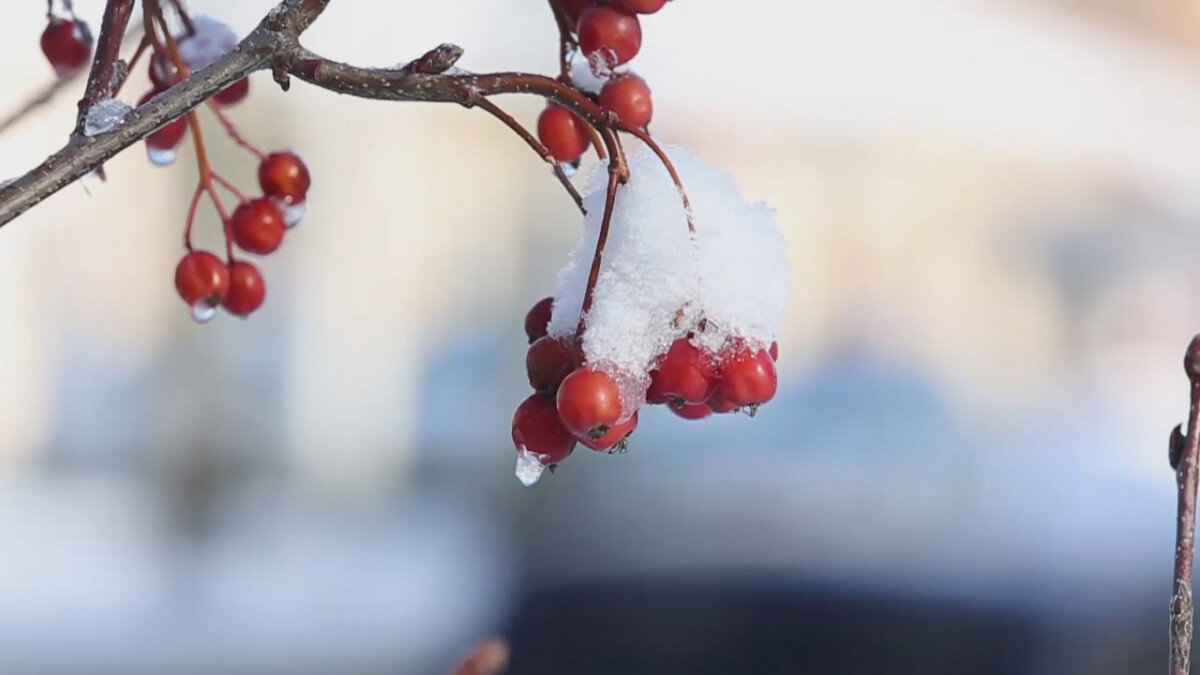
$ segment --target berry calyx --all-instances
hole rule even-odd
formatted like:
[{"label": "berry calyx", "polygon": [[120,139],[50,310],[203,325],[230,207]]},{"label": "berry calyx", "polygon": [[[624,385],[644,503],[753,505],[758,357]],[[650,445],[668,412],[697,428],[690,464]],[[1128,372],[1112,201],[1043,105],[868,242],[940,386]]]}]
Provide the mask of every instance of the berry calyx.
[{"label": "berry calyx", "polygon": [[626,73],[615,77],[604,86],[599,95],[599,102],[602,107],[614,113],[625,123],[640,128],[649,124],[653,115],[651,92],[644,79],[633,73]]},{"label": "berry calyx", "polygon": [[535,391],[553,394],[561,382],[578,364],[574,363],[569,343],[566,339],[544,336],[534,341],[527,352],[526,361],[527,373],[530,385]]},{"label": "berry calyx", "polygon": [[40,40],[41,49],[59,77],[65,77],[74,73],[86,66],[92,53],[93,39],[88,25],[83,20],[54,17],[49,22],[42,34]]},{"label": "berry calyx", "polygon": [[636,410],[629,418],[612,426],[608,431],[600,437],[595,439],[587,437],[579,439],[589,449],[599,452],[623,452],[627,444],[627,440],[636,428],[638,424],[638,413]]},{"label": "berry calyx", "polygon": [[265,196],[274,198],[289,204],[304,203],[311,184],[311,177],[305,164],[295,153],[285,151],[272,153],[263,159],[258,168],[258,180]]},{"label": "berry calyx", "polygon": [[230,224],[235,243],[244,250],[258,254],[269,254],[278,248],[282,242],[286,228],[283,216],[278,207],[267,198],[256,198],[241,203],[230,217]]},{"label": "berry calyx", "polygon": [[657,12],[666,4],[667,0],[616,0],[616,3],[629,11],[641,14],[652,14]]},{"label": "berry calyx", "polygon": [[717,388],[717,378],[708,355],[685,338],[679,338],[672,345],[659,365],[657,375],[652,377],[652,384],[657,386],[657,392],[672,400],[677,400],[687,404],[704,404]]},{"label": "berry calyx", "polygon": [[619,388],[614,379],[602,371],[580,367],[568,375],[560,384],[556,400],[559,415],[565,427],[579,438],[601,438],[618,422],[622,413]]},{"label": "berry calyx", "polygon": [[221,303],[223,308],[230,313],[242,317],[246,317],[258,309],[264,303],[266,292],[265,283],[257,267],[251,263],[243,261],[236,261],[228,266],[229,280],[229,288]]},{"label": "berry calyx", "polygon": [[247,97],[249,93],[250,82],[247,77],[243,77],[211,97],[220,105],[226,107],[239,103]]},{"label": "berry calyx", "polygon": [[580,158],[590,143],[590,137],[585,122],[568,109],[550,102],[539,116],[537,126],[538,139],[558,162],[574,162]]},{"label": "berry calyx", "polygon": [[[188,124],[186,116],[165,125],[146,137],[145,141],[148,148],[155,150],[171,150],[178,146],[188,131]],[[152,90],[141,97],[138,102],[138,106],[142,106],[149,101],[159,92]]]},{"label": "berry calyx", "polygon": [[778,381],[774,363],[767,351],[763,350],[752,353],[747,350],[742,350],[725,360],[721,367],[721,388],[729,400],[739,406],[756,406],[770,401],[776,393]]},{"label": "berry calyx", "polygon": [[532,308],[527,312],[525,319],[525,332],[531,344],[538,339],[547,335],[548,325],[551,318],[553,297],[546,297],[534,304]]},{"label": "berry calyx", "polygon": [[553,400],[544,398],[535,394],[524,400],[517,408],[512,421],[512,440],[518,452],[528,452],[537,455],[541,466],[552,466],[566,459],[573,452],[577,440],[562,424]]},{"label": "berry calyx", "polygon": [[202,322],[210,319],[230,288],[230,274],[224,263],[214,255],[205,251],[193,251],[186,254],[177,265],[175,272],[175,286],[178,293],[191,310],[195,319]]},{"label": "berry calyx", "polygon": [[684,404],[680,405],[672,404],[668,406],[678,417],[688,420],[700,420],[709,417],[713,412],[711,408],[705,404]]},{"label": "berry calyx", "polygon": [[577,31],[580,47],[591,63],[593,72],[598,74],[627,62],[634,58],[640,49],[642,38],[640,23],[636,15],[623,7],[606,5],[594,5],[584,11],[580,18]]}]

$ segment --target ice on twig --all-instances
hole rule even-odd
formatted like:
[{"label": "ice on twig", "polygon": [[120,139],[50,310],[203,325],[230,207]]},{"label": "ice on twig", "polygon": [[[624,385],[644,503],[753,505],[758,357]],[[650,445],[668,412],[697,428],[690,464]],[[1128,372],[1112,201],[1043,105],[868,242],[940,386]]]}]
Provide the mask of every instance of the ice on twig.
[{"label": "ice on twig", "polygon": [[206,15],[199,15],[193,19],[195,34],[182,36],[179,40],[179,54],[183,61],[193,70],[198,70],[207,66],[237,46],[239,41],[237,35],[229,25]]},{"label": "ice on twig", "polygon": [[[687,149],[665,146],[690,198],[696,231],[691,237],[680,193],[660,160],[645,145],[632,139],[627,146],[631,181],[619,188],[607,243],[582,343],[586,360],[614,375],[621,386],[626,410],[633,410],[641,403],[655,359],[676,339],[694,333],[692,341],[714,355],[738,343],[753,348],[765,348],[775,339],[786,307],[791,285],[785,244],[771,207],[745,201],[729,174],[707,165]],[[549,333],[560,337],[575,333],[603,213],[608,169],[601,164],[590,175],[585,198],[587,213],[581,244],[558,276]]]},{"label": "ice on twig", "polygon": [[83,132],[85,136],[91,137],[110,132],[121,126],[125,121],[132,109],[130,105],[118,99],[109,98],[100,101],[91,106],[85,115]]}]

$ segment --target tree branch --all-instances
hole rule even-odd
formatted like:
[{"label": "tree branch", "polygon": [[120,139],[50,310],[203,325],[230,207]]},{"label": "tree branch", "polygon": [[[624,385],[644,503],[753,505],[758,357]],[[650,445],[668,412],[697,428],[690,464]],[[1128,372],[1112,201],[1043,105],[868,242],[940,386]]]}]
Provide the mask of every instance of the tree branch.
[{"label": "tree branch", "polygon": [[1172,675],[1187,675],[1190,671],[1190,653],[1193,635],[1194,607],[1192,585],[1195,538],[1197,488],[1200,481],[1200,334],[1190,342],[1184,361],[1185,371],[1190,381],[1190,409],[1185,437],[1177,427],[1172,434],[1170,457],[1172,466],[1176,471],[1178,497],[1173,592],[1171,607],[1170,646],[1170,671]]},{"label": "tree branch", "polygon": [[111,97],[125,74],[118,72],[118,62],[127,27],[135,4],[134,0],[107,0],[95,53],[84,96],[78,104],[79,111],[75,131],[76,135],[82,133],[88,110],[98,102]]}]

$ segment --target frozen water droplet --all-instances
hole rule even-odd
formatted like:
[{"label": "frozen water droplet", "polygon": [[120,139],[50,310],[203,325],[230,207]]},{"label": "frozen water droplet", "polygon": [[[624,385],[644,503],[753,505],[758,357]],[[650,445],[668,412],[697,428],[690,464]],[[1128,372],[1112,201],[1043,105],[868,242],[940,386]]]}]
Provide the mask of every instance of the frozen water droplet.
[{"label": "frozen water droplet", "polygon": [[84,121],[84,135],[90,137],[110,132],[123,124],[132,107],[123,101],[111,98],[99,101],[88,109]]},{"label": "frozen water droplet", "polygon": [[574,162],[560,162],[558,165],[562,170],[564,174],[568,179],[572,178],[577,174],[579,167],[579,161],[577,160]]},{"label": "frozen water droplet", "polygon": [[194,303],[191,308],[191,317],[198,323],[203,324],[209,322],[215,317],[217,310],[215,305],[205,298]]},{"label": "frozen water droplet", "polygon": [[294,227],[300,223],[306,214],[307,210],[307,206],[306,202],[289,203],[283,200],[273,199],[274,204],[277,206],[284,218],[285,225],[290,228]]},{"label": "frozen water droplet", "polygon": [[191,69],[198,70],[207,66],[237,46],[239,37],[229,25],[206,15],[199,15],[192,19],[194,33],[179,40],[178,47],[180,56]]},{"label": "frozen water droplet", "polygon": [[156,166],[165,167],[174,163],[177,157],[177,150],[173,148],[157,148],[148,145],[146,149],[149,161]]},{"label": "frozen water droplet", "polygon": [[538,482],[546,467],[541,462],[538,454],[522,449],[518,451],[515,474],[518,480],[526,487],[530,487]]}]

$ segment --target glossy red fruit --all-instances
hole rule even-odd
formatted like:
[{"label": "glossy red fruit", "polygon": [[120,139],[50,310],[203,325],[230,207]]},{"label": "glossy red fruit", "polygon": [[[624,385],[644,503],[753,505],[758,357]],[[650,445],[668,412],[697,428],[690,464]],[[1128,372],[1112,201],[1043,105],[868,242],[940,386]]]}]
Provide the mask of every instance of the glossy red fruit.
[{"label": "glossy red fruit", "polygon": [[189,307],[195,308],[199,305],[210,307],[217,307],[230,289],[230,274],[225,264],[213,254],[205,251],[193,251],[186,254],[177,265],[175,272],[175,284],[178,294]]},{"label": "glossy red fruit", "polygon": [[594,5],[584,11],[580,18],[577,31],[580,47],[590,61],[598,61],[609,69],[628,62],[635,57],[640,49],[642,38],[640,24],[637,15],[619,6],[603,5]]},{"label": "glossy red fruit", "polygon": [[753,353],[747,350],[741,350],[725,360],[720,368],[721,387],[728,399],[739,406],[755,406],[767,402],[773,398],[777,389],[778,381],[774,363],[767,351],[763,350]]},{"label": "glossy red fruit", "polygon": [[599,94],[599,102],[602,107],[614,113],[624,122],[635,127],[645,127],[652,119],[653,109],[650,89],[644,80],[636,74],[628,73],[617,76],[605,85]]},{"label": "glossy red fruit", "polygon": [[560,384],[557,396],[557,408],[564,426],[579,438],[600,438],[616,424],[622,413],[619,388],[611,376],[601,371],[584,368],[579,368],[568,375]]},{"label": "glossy red fruit", "polygon": [[512,436],[513,442],[518,451],[527,451],[538,455],[542,465],[549,466],[561,462],[571,454],[576,444],[576,438],[562,425],[554,401],[535,394],[527,398],[517,408],[512,421]]},{"label": "glossy red fruit", "polygon": [[226,107],[239,103],[248,96],[250,85],[250,81],[245,76],[211,97],[220,105]]},{"label": "glossy red fruit", "polygon": [[561,382],[577,365],[573,360],[569,340],[547,336],[543,336],[535,341],[527,351],[526,364],[528,378],[531,386],[536,391],[546,393],[554,393]]},{"label": "glossy red fruit", "polygon": [[73,20],[55,17],[51,18],[40,38],[41,49],[53,68],[60,77],[70,75],[86,66],[92,53],[93,39],[87,24],[81,20]]},{"label": "glossy red fruit", "polygon": [[589,449],[599,452],[625,449],[623,445],[636,428],[638,424],[638,412],[636,411],[626,421],[619,422],[610,428],[607,433],[598,438],[583,437],[579,440]]},{"label": "glossy red fruit", "polygon": [[[176,148],[185,136],[188,130],[187,118],[183,117],[165,125],[146,137],[146,143],[149,148],[163,150]],[[138,100],[138,106],[142,106],[156,95],[157,91],[149,91]]]},{"label": "glossy red fruit", "polygon": [[709,356],[685,338],[679,338],[672,345],[659,365],[657,375],[651,382],[656,383],[660,393],[671,399],[677,399],[689,404],[702,404],[713,394],[717,385],[717,377]]},{"label": "glossy red fruit", "polygon": [[658,378],[658,370],[650,371],[650,383],[645,394],[646,403],[650,405],[661,405],[666,404],[670,401],[670,397],[663,393]]},{"label": "glossy red fruit", "polygon": [[616,3],[629,11],[641,14],[651,14],[657,12],[666,4],[667,0],[616,0]]},{"label": "glossy red fruit", "polygon": [[684,419],[691,420],[699,420],[707,418],[712,414],[712,410],[705,404],[688,404],[678,405],[672,404],[667,407],[678,416]]},{"label": "glossy red fruit", "polygon": [[551,318],[553,298],[548,297],[540,300],[528,311],[525,320],[525,331],[531,344],[538,339],[545,336],[547,333],[548,324]]},{"label": "glossy red fruit", "polygon": [[278,207],[267,198],[256,198],[241,203],[230,217],[231,227],[235,243],[244,250],[258,254],[269,254],[278,248],[282,242],[286,228],[284,218]]},{"label": "glossy red fruit", "polygon": [[305,202],[308,191],[311,185],[311,177],[305,164],[295,153],[285,151],[272,153],[263,159],[258,168],[259,183],[265,195],[290,204]]},{"label": "glossy red fruit", "polygon": [[594,3],[593,0],[559,0],[559,4],[563,10],[568,24],[573,28],[578,24],[579,19],[583,12]]},{"label": "glossy red fruit", "polygon": [[778,342],[773,341],[769,347],[768,352],[772,360],[776,362],[778,361]]},{"label": "glossy red fruit", "polygon": [[249,315],[259,309],[265,300],[266,290],[265,282],[256,266],[251,263],[243,261],[237,261],[229,265],[229,289],[221,303],[225,310],[234,315],[244,317]]},{"label": "glossy red fruit", "polygon": [[733,412],[737,410],[740,406],[728,398],[728,395],[722,387],[718,386],[715,392],[709,398],[706,403],[713,413],[722,414]]},{"label": "glossy red fruit", "polygon": [[560,162],[574,162],[580,158],[590,144],[590,136],[587,130],[586,123],[569,110],[551,102],[539,115],[537,127],[538,138],[556,160]]}]

